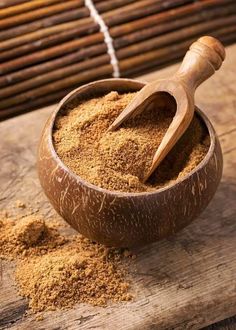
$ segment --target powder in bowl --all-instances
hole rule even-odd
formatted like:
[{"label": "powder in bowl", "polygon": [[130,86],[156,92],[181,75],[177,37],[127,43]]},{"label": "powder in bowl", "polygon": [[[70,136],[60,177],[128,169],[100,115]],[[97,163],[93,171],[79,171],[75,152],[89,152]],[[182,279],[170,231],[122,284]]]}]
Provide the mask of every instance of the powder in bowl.
[{"label": "powder in bowl", "polygon": [[151,107],[136,117],[129,120],[118,129],[112,132],[107,132],[108,127],[130,102],[136,93],[119,94],[115,91],[103,96],[78,102],[74,101],[63,109],[56,119],[53,135],[53,139],[56,152],[65,165],[82,178],[97,186],[115,191],[130,192],[138,192],[153,191],[169,184],[173,181],[180,179],[192,170],[200,163],[207,153],[210,141],[207,129],[199,118],[195,115],[188,129],[151,177],[144,185],[142,181],[151,164],[153,156],[173,118],[175,111],[175,105],[168,108],[161,106]]}]

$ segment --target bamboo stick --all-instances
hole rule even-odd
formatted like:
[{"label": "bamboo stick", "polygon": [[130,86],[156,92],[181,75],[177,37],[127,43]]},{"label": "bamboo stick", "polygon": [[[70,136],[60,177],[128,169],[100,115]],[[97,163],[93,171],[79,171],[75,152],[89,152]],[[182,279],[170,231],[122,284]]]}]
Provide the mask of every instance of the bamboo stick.
[{"label": "bamboo stick", "polygon": [[[112,18],[116,19],[117,16],[120,16],[120,18],[124,18],[122,16],[130,13],[136,10],[143,9],[144,9],[149,6],[156,5],[158,5],[158,9],[161,10],[166,10],[169,8],[175,7],[179,5],[181,5],[192,2],[192,0],[177,0],[167,1],[163,2],[162,0],[142,0],[138,1],[134,2],[136,3],[129,4],[117,9],[111,10],[108,12],[103,14],[102,16],[105,20],[112,17]],[[97,8],[99,9],[98,5]],[[115,22],[114,25],[116,24]]]},{"label": "bamboo stick", "polygon": [[[229,3],[235,3],[234,0],[204,0],[204,2],[195,2],[191,4],[180,7],[175,8],[167,11],[145,17],[134,22],[135,25],[131,22],[113,27],[110,29],[112,37],[116,37],[120,35],[128,34],[135,31],[145,28],[151,24],[156,21],[159,24],[163,22],[171,21],[184,16],[191,15],[197,12],[201,13],[202,11],[204,14],[204,10],[211,9],[212,11],[214,7],[218,5],[223,7]],[[205,16],[208,17],[208,11]]]},{"label": "bamboo stick", "polygon": [[91,25],[95,24],[93,20],[89,15],[89,11],[86,7],[82,8],[75,9],[54,15],[29,23],[25,24],[5,30],[0,32],[0,41],[6,40],[13,37],[32,32],[45,27],[49,27],[58,24],[71,21],[74,20],[84,18],[84,24],[90,23]]},{"label": "bamboo stick", "polygon": [[149,38],[179,29],[186,26],[191,26],[194,24],[201,22],[209,22],[214,19],[230,15],[235,13],[236,9],[236,2],[227,6],[221,7],[217,7],[210,10],[204,11],[200,14],[197,12],[191,15],[185,16],[181,18],[159,24],[151,27],[148,26],[144,29],[136,31],[138,32],[133,32],[129,34],[122,35],[122,36],[114,40],[114,48],[118,49],[125,46],[129,44],[136,43],[137,41],[146,40]]},{"label": "bamboo stick", "polygon": [[[177,25],[178,20],[166,25],[172,31],[182,26],[190,25],[189,27],[165,34],[155,38],[147,39],[147,34],[148,30],[143,30],[143,35],[139,32],[134,42],[133,34],[129,35],[128,39],[125,44],[122,37],[114,42],[117,49],[117,55],[118,59],[121,59],[132,56],[140,52],[151,50],[169,43],[178,41],[180,34],[182,39],[183,38],[193,34],[200,34],[206,30],[210,31],[218,27],[234,24],[236,19],[236,15],[230,15],[223,18],[218,18],[213,21],[197,24],[191,26],[190,23],[193,24],[193,19],[198,19],[199,23],[200,16],[198,14],[179,20],[182,25]],[[67,61],[70,65],[53,71],[50,71],[40,75],[34,72],[34,77],[32,78],[5,88],[0,88],[0,97],[4,98],[41,85],[56,80],[60,78],[64,78],[71,74],[82,71],[86,68],[92,68],[99,64],[109,63],[109,56],[105,54],[90,60],[86,60],[75,64],[71,64],[71,60]],[[216,13],[223,15],[226,13],[221,9]],[[128,44],[133,44],[135,45],[125,48],[121,48]],[[137,42],[144,39],[144,42]],[[119,42],[121,38],[122,42]],[[231,12],[233,14],[232,9]]]},{"label": "bamboo stick", "polygon": [[[38,31],[25,34],[15,37],[13,37],[4,41],[0,42],[0,49],[2,50],[11,48],[22,44],[41,39],[41,38],[49,36],[53,34],[56,34],[60,32],[70,33],[71,29],[80,27],[81,26],[83,22],[75,21],[71,21],[73,22],[70,22],[53,26],[38,30]],[[133,2],[138,0],[118,0],[106,1],[108,0],[101,2],[97,1],[98,3],[97,8],[98,8],[100,12],[107,11],[108,9],[115,8],[119,5],[122,5],[122,3],[128,3]],[[77,34],[77,30],[74,30],[76,34]]]},{"label": "bamboo stick", "polygon": [[102,13],[109,11],[113,9],[123,7],[121,6],[126,6],[127,4],[134,3],[139,1],[141,0],[115,0],[109,1],[105,0],[107,1],[103,1],[97,4],[96,7],[99,12]]},{"label": "bamboo stick", "polygon": [[62,99],[65,95],[71,91],[71,89],[65,89],[65,90],[47,95],[42,98],[35,99],[30,101],[25,104],[24,109],[22,109],[22,105],[14,107],[0,111],[0,121],[11,117],[19,114],[23,112],[24,113],[28,112],[35,109],[36,108],[43,105],[45,106],[54,103],[59,99]]},{"label": "bamboo stick", "polygon": [[[78,59],[77,52],[78,54],[77,50],[74,54],[66,55],[62,56],[60,59],[52,60],[49,62],[47,62],[40,64],[34,66],[33,69],[29,68],[24,69],[20,71],[12,73],[2,77],[0,77],[0,86],[3,86],[19,82],[25,79],[28,79],[36,75],[42,74],[48,71],[52,71],[53,70],[69,64],[78,61],[80,57]],[[119,47],[120,39],[116,39],[118,40],[115,40],[115,45],[118,49]],[[211,16],[209,15],[213,15],[213,11],[212,14],[208,11],[206,11],[204,16],[210,17]],[[125,44],[127,44],[127,42],[122,39],[121,40],[121,46]],[[170,28],[172,28],[172,26],[173,22],[168,22],[167,27],[169,23]],[[221,12],[223,13],[225,9],[223,8],[218,8],[223,11]],[[194,17],[194,15],[190,15],[186,18],[188,19],[188,17]],[[111,35],[113,32],[113,28],[111,28]],[[157,25],[155,29],[159,26],[160,26],[161,29],[161,25]],[[142,36],[140,32],[140,40]],[[184,22],[184,18],[183,20],[179,20],[183,22]],[[199,17],[200,17],[204,15],[199,15]],[[173,26],[174,29],[177,26]],[[116,34],[118,34],[116,29]],[[122,32],[120,29],[120,33]],[[197,12],[196,15],[198,15]],[[126,28],[125,31],[126,33]]]},{"label": "bamboo stick", "polygon": [[21,14],[25,12],[39,8],[45,7],[52,4],[62,2],[62,0],[38,0],[36,1],[29,1],[22,4],[20,4],[0,9],[0,17],[1,19],[6,17],[11,16],[18,14]]},{"label": "bamboo stick", "polygon": [[[54,58],[58,56],[63,55],[67,53],[71,53],[73,50],[77,50],[83,47],[100,42],[104,43],[103,42],[103,38],[104,39],[103,35],[100,31],[99,33],[87,36],[88,37],[67,42],[57,46],[52,47],[48,49],[44,49],[36,53],[30,54],[26,56],[22,59],[23,58],[18,58],[7,62],[0,65],[0,74],[4,74],[26,66],[32,65],[32,64],[44,61],[48,59]],[[94,53],[92,52],[91,57],[95,53],[97,53],[97,49],[105,49],[106,52],[106,48],[105,44],[100,44],[102,45],[97,45]],[[86,54],[89,56],[89,53]]]},{"label": "bamboo stick", "polygon": [[88,49],[88,51],[82,50],[77,50],[77,51],[67,55],[54,59],[50,61],[41,63],[36,65],[4,76],[0,77],[0,86],[6,86],[8,82],[13,84],[36,76],[53,70],[59,68],[67,66],[65,65],[70,65],[74,63],[79,61],[84,58],[81,56],[89,56],[90,51],[95,52],[97,51],[97,46],[92,46],[93,48]]},{"label": "bamboo stick", "polygon": [[[8,60],[8,61],[15,57],[19,57],[21,55],[29,53],[33,53],[34,51],[39,50],[48,46],[52,46],[57,44],[79,36],[85,31],[87,31],[87,28],[81,29],[80,25],[77,29],[70,29],[64,32],[47,37],[42,39],[37,42],[29,43],[25,45],[8,50],[0,53],[0,61]],[[123,44],[127,44],[133,38],[134,41],[138,40],[142,35],[145,39],[151,32],[151,36],[152,35],[158,34],[158,31],[163,32],[170,30],[196,22],[203,19],[203,15],[196,14],[185,17],[180,20],[176,20],[169,22],[165,24],[160,24],[153,26],[150,30],[144,29],[141,34],[139,30],[136,34],[135,32],[123,38]],[[219,15],[223,16],[228,14],[236,9],[236,3],[220,8],[215,8],[210,11],[207,20],[215,15]],[[118,45],[115,39],[114,46]],[[118,44],[119,46],[122,42],[120,39]],[[111,29],[111,35],[113,35],[112,27]],[[1,49],[1,42],[0,47]]]},{"label": "bamboo stick", "polygon": [[[72,30],[72,29],[78,33],[76,29],[80,28],[82,25],[86,25],[87,24],[83,22],[83,18],[82,20],[79,20],[60,24],[46,28],[43,28],[33,32],[25,34],[2,41],[0,41],[0,48],[2,51],[14,48],[15,47],[30,43],[41,39],[55,35],[59,35],[59,33],[65,33]],[[87,29],[88,33],[94,33],[96,28],[96,32],[99,28],[94,22],[93,26],[94,28]],[[91,23],[91,18],[90,21]]]},{"label": "bamboo stick", "polygon": [[68,77],[68,76],[85,70],[92,69],[98,66],[110,63],[110,56],[107,54],[103,54],[90,59],[85,60],[81,62],[70,65],[44,74],[38,75],[35,77],[16,84],[12,86],[6,88],[0,89],[0,98],[4,98],[9,96],[14,95],[27,90],[52,82],[59,79]]},{"label": "bamboo stick", "polygon": [[[191,4],[164,12],[145,17],[137,21],[126,23],[110,29],[111,34],[115,37],[123,34],[132,32],[146,27],[153,24],[154,21],[162,22],[172,18],[177,18],[194,12],[198,12],[208,8],[214,11],[214,6],[222,5],[226,5],[233,2],[235,4],[234,0],[206,0],[203,2],[195,2]],[[43,28],[37,31],[10,38],[10,39],[0,42],[0,49],[2,50],[12,48],[20,45],[25,43],[29,43],[33,41],[38,40],[53,34],[59,34],[60,32],[69,33],[71,29],[75,29],[80,26],[82,22],[78,21],[73,21],[71,22],[64,23],[49,27]]]},{"label": "bamboo stick", "polygon": [[83,4],[82,0],[70,0],[65,2],[53,5],[21,14],[3,19],[0,22],[0,29],[12,27],[24,23],[42,18],[68,10],[76,9],[82,5]]},{"label": "bamboo stick", "polygon": [[[0,33],[0,40],[5,40],[13,36],[34,31],[41,27],[43,23],[47,26],[51,26],[60,22],[70,21],[74,19],[89,16],[89,11],[85,6],[84,8],[71,10],[61,14],[56,14],[44,19],[44,21],[36,21],[32,23],[28,24],[21,25],[20,27],[10,29],[4,33]],[[133,3],[135,4],[125,6],[122,8],[122,12],[127,12],[127,13],[131,10],[139,9],[137,14],[141,15],[140,14],[140,9],[151,4],[155,4],[156,0],[141,0],[137,2]],[[112,16],[119,14],[119,10],[120,9],[116,10],[105,13],[105,17],[110,17],[108,13],[112,13]],[[6,27],[7,22],[4,23],[5,19],[0,22],[0,27]],[[72,1],[78,1],[76,0],[71,0],[65,3],[66,6]],[[188,0],[173,0],[173,2],[180,1],[190,1]],[[22,20],[25,20],[25,15],[23,15]],[[17,20],[17,24],[19,24],[19,20]],[[9,24],[12,24],[10,19]],[[152,8],[148,10],[155,10]],[[54,7],[56,6],[51,6]]]},{"label": "bamboo stick", "polygon": [[[52,84],[48,84],[41,87],[37,89],[32,90],[23,94],[16,95],[12,101],[10,101],[11,105],[10,106],[22,103],[26,101],[43,95],[47,95],[49,93],[54,92],[58,90],[65,89],[79,82],[94,80],[98,77],[103,76],[111,76],[113,71],[111,64],[107,64],[96,68],[96,70],[87,70],[68,77],[67,79],[58,80]],[[5,105],[9,104],[7,99],[1,102],[0,109],[4,109]]]},{"label": "bamboo stick", "polygon": [[[4,74],[7,73],[11,72],[24,67],[27,62],[27,65],[35,63],[49,59],[60,55],[65,52],[66,53],[72,52],[73,50],[78,49],[79,46],[80,48],[80,40],[71,40],[73,41],[66,42],[58,46],[55,46],[48,49],[39,51],[39,52],[28,55],[24,57],[24,61],[20,58],[9,61],[0,65],[0,73]],[[146,4],[149,2],[154,0],[143,0],[139,3]],[[174,1],[170,3],[173,5]],[[142,8],[141,8],[143,13],[144,9]],[[185,0],[181,0],[182,3]],[[133,13],[134,15],[135,11],[135,9]],[[150,6],[149,10],[152,7]],[[115,9],[113,12],[116,11]],[[125,6],[128,7],[130,6]],[[110,16],[110,11],[109,14]]]},{"label": "bamboo stick", "polygon": [[[176,45],[172,45],[164,48],[166,50],[160,50],[137,56],[130,61],[130,59],[123,61],[121,66],[124,74],[126,75],[129,74],[135,75],[143,69],[147,70],[147,68],[154,65],[159,66],[171,61],[176,60],[183,55],[188,47],[196,38],[183,42],[185,43],[178,44],[182,47],[181,50]],[[65,96],[74,86],[78,86],[78,82],[75,82],[75,85],[72,86],[72,84],[70,88],[51,93],[42,97],[37,98],[29,100],[27,103],[20,104],[16,106],[5,109],[0,111],[0,119],[6,118],[8,116],[15,115],[26,111],[31,110],[37,107],[50,104],[55,101]],[[235,26],[231,27],[231,31],[226,29],[221,29],[221,31],[215,31],[214,35],[219,38],[223,43],[235,40]],[[107,67],[100,69],[101,76],[96,78],[104,78],[111,74]],[[85,81],[80,82],[84,83]],[[85,77],[86,80],[86,74]]]},{"label": "bamboo stick", "polygon": [[[8,50],[0,53],[0,62],[13,60],[14,58],[18,58],[23,55],[30,54],[34,56],[33,53],[41,50],[47,47],[48,51],[52,46],[60,45],[57,47],[68,47],[66,43],[66,45],[62,42],[67,42],[68,40],[73,39],[77,36],[77,38],[85,35],[85,38],[89,38],[91,35],[87,36],[88,30],[86,25],[82,25],[76,29],[69,30],[68,32],[64,32],[59,35],[56,34],[42,39],[37,42],[30,43],[25,45]],[[103,34],[97,32],[94,36],[95,40],[97,37],[97,42],[103,42],[104,38]],[[73,47],[77,47],[76,44],[80,43],[82,39],[79,39],[73,42],[72,51]],[[98,26],[94,26],[94,29],[90,29],[90,32],[96,32],[99,28]],[[95,42],[92,40],[91,45]],[[69,47],[67,51],[70,51]],[[0,66],[1,68],[1,63]]]},{"label": "bamboo stick", "polygon": [[[98,76],[105,74],[112,73],[111,69],[111,65],[106,65],[97,67],[93,70],[87,70],[70,76],[65,79],[60,79],[56,81],[52,84],[50,83],[21,94],[15,95],[14,99],[11,97],[1,101],[0,109],[8,108],[17,104],[23,103],[34,98],[40,97],[49,93],[58,90],[69,87],[75,84],[80,84],[85,81],[88,81],[94,79]],[[164,47],[145,52],[140,55],[133,56],[120,61],[120,66],[121,72],[132,71],[135,67],[147,62],[151,62],[150,63],[158,61],[161,57],[168,57],[173,52],[178,52],[183,46],[186,50],[186,45],[189,45],[192,40],[196,38],[196,31],[192,30],[190,34],[190,32],[183,37],[184,41],[173,43],[164,46]],[[214,28],[213,35],[217,36],[224,34],[231,33],[236,31],[236,25],[227,27],[216,30]],[[207,29],[204,33],[209,31]],[[187,36],[189,38],[186,40]]]},{"label": "bamboo stick", "polygon": [[192,26],[187,27],[171,32],[167,33],[156,38],[156,37],[146,40],[142,42],[136,43],[128,47],[119,49],[116,53],[118,58],[128,58],[140,53],[147,52],[172,43],[178,43],[179,40],[188,39],[192,37],[206,33],[212,33],[215,29],[219,29],[223,26],[233,26],[236,21],[236,15],[231,15],[226,17],[215,19],[214,21],[196,24]]},{"label": "bamboo stick", "polygon": [[[160,65],[168,61],[168,58],[171,58],[173,61],[172,54],[177,54],[176,59],[184,55],[189,46],[197,39],[195,37],[190,40],[186,41],[186,47],[181,48],[182,50],[182,54],[179,47],[180,44],[176,44],[172,45],[168,51],[168,47],[163,48],[156,51],[152,51],[145,54],[138,55],[133,57],[134,58],[124,60],[120,62],[120,66],[123,75],[128,76],[135,75],[143,71]],[[223,43],[228,40],[235,40],[236,26],[233,26],[224,28],[214,31],[211,35],[219,39]],[[163,63],[160,62],[160,58],[163,58]]]},{"label": "bamboo stick", "polygon": [[2,0],[0,3],[0,8],[4,8],[15,5],[24,3],[28,1],[29,0]]},{"label": "bamboo stick", "polygon": [[109,27],[113,26],[139,18],[149,15],[153,13],[173,8],[179,5],[188,3],[192,0],[174,0],[167,2],[157,2],[151,3],[152,0],[143,0],[143,6],[135,6],[138,7],[134,9],[130,6],[132,5],[126,6],[125,7],[127,8],[122,8],[122,12],[120,13],[119,14],[119,9],[114,10],[104,14],[102,16],[105,22]]},{"label": "bamboo stick", "polygon": [[[142,17],[146,15],[165,10],[169,8],[173,8],[179,5],[191,2],[191,0],[173,0],[169,2],[165,5],[162,3],[156,2],[156,0],[141,0],[137,2],[140,4],[132,4],[134,8],[131,5],[123,6],[121,14],[119,9],[116,9],[104,14],[104,19],[108,26],[113,26],[119,23],[125,22]],[[41,20],[15,27],[3,32],[0,32],[0,41],[35,31],[44,26],[53,26],[53,25],[80,18],[89,16],[89,12],[87,8],[80,9],[76,9],[68,11],[64,13],[54,15]],[[93,20],[89,17],[91,24],[94,24]]]},{"label": "bamboo stick", "polygon": [[[76,13],[69,10],[60,14],[50,13],[48,18],[24,25],[18,27],[25,36],[17,37],[19,32],[12,28],[4,32],[14,36],[14,42],[21,46],[10,50],[10,43],[5,42],[6,51],[0,54],[1,61],[12,56],[13,60],[1,65],[2,72],[14,72],[5,76],[0,77],[0,84],[6,82],[14,84],[0,90],[0,97],[6,97],[1,104],[0,117],[4,115],[25,109],[29,106],[44,104],[69,90],[74,86],[99,77],[106,77],[112,75],[112,68],[109,62],[109,57],[106,52],[106,46],[103,42],[103,35],[97,32],[98,28],[85,12],[75,9]],[[162,1],[148,0],[125,0],[103,1],[95,0],[100,8],[112,34],[121,71],[123,75],[129,75],[179,57],[187,49],[183,49],[198,35],[204,33],[209,33],[226,41],[235,38],[236,28],[234,22],[236,21],[235,4],[232,0],[204,0],[188,4],[191,0],[177,0],[166,2],[168,7],[166,12]],[[82,23],[75,26],[70,20],[78,15],[82,15]],[[144,15],[158,16],[158,24],[152,25],[156,21]],[[72,38],[89,33],[90,35],[77,40],[71,40]],[[31,11],[26,19],[37,15]],[[27,53],[31,53],[23,58],[14,58]],[[33,45],[32,40],[38,40],[38,45]],[[55,30],[50,24],[59,24]],[[178,20],[171,21],[177,14]],[[127,5],[119,8],[124,1]],[[16,72],[18,65],[21,70]],[[213,8],[217,4],[221,7]],[[39,48],[49,47],[47,50]],[[37,32],[28,32],[32,29]],[[67,30],[70,23],[71,29]],[[96,32],[91,35],[91,30]],[[84,45],[85,49],[80,50]],[[39,34],[38,29],[42,29]]]}]

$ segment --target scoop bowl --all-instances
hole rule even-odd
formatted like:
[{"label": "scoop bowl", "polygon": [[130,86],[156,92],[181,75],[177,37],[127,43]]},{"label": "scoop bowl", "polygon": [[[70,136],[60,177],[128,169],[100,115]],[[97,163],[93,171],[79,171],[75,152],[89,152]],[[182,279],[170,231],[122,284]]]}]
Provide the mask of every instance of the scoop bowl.
[{"label": "scoop bowl", "polygon": [[121,93],[139,91],[145,84],[136,80],[126,79],[107,79],[90,83],[74,90],[61,101],[49,118],[45,126],[40,140],[37,163],[39,179],[46,195],[57,212],[75,229],[81,234],[94,241],[107,245],[117,247],[128,247],[142,245],[156,241],[175,233],[185,227],[199,215],[206,207],[214,195],[221,178],[223,165],[222,154],[219,142],[213,127],[208,118],[197,108],[196,114],[207,128],[210,138],[210,147],[205,157],[198,166],[184,177],[174,183],[153,192],[129,193],[110,191],[93,185],[71,171],[58,156],[54,148],[52,136],[56,117],[63,109],[67,105],[75,99],[81,100],[103,95],[112,91],[117,91]]}]

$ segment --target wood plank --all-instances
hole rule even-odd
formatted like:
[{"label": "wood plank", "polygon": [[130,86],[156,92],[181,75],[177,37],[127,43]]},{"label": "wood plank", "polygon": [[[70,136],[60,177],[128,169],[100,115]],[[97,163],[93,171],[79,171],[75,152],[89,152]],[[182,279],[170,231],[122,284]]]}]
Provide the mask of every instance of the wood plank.
[{"label": "wood plank", "polygon": [[[37,321],[30,315],[23,317],[27,304],[26,300],[18,296],[12,279],[13,265],[7,262],[2,262],[2,278],[0,284],[0,328],[15,329],[147,329],[198,329],[236,314],[236,205],[236,179],[235,175],[236,157],[236,113],[235,109],[236,81],[235,71],[236,55],[236,44],[227,48],[228,57],[221,71],[201,87],[197,95],[196,102],[208,114],[220,136],[225,162],[223,179],[214,198],[208,207],[198,219],[187,228],[173,237],[137,250],[138,255],[135,266],[131,266],[130,275],[136,300],[127,303],[113,304],[106,308],[94,307],[84,304],[79,304],[73,309],[67,311],[47,312],[43,321]],[[46,216],[55,214],[40,188],[35,168],[36,147],[43,124],[54,107],[49,107],[0,123],[0,161],[1,165],[0,180],[1,187],[0,196],[0,209],[11,209],[14,202],[18,199],[31,204],[33,208],[40,208],[40,212]],[[174,65],[157,72],[141,77],[149,81],[173,73],[178,65]]]},{"label": "wood plank", "polygon": [[217,324],[215,324],[211,325],[201,330],[235,330],[236,328],[236,316],[231,318],[215,323]]}]

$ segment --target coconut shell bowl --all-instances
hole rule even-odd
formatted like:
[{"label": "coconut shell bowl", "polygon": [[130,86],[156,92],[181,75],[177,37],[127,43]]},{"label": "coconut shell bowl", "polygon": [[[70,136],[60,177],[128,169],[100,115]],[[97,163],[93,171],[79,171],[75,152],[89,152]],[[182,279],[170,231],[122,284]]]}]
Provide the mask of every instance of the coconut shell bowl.
[{"label": "coconut shell bowl", "polygon": [[112,91],[117,91],[121,93],[139,91],[145,84],[135,80],[125,79],[105,79],[88,84],[76,89],[67,95],[59,104],[48,120],[43,131],[39,147],[37,164],[39,177],[43,190],[55,209],[73,228],[86,237],[92,240],[106,245],[118,247],[126,247],[142,245],[162,239],[182,229],[197,217],[206,207],[214,195],[222,175],[222,154],[219,142],[213,127],[206,115],[196,108],[195,113],[206,127],[210,138],[210,147],[205,157],[197,167],[181,179],[165,187],[152,192],[130,193],[111,191],[95,186],[72,172],[61,160],[55,151],[52,138],[55,120],[59,113],[71,102],[76,99],[81,100],[103,95]]}]

